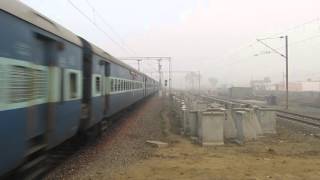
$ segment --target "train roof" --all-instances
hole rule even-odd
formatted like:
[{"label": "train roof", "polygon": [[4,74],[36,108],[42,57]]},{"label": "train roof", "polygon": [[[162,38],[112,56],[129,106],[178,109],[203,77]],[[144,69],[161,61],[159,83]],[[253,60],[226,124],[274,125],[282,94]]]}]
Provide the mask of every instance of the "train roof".
[{"label": "train roof", "polygon": [[[60,25],[51,20],[45,16],[34,10],[28,6],[18,1],[14,0],[0,0],[0,8],[5,11],[23,20],[41,28],[62,38],[81,47],[83,47],[82,43],[80,39],[77,35]],[[95,45],[91,43],[90,43],[93,52],[100,56],[105,58],[110,61],[114,63],[129,69],[136,72],[149,78],[147,75],[137,71],[136,69],[121,61],[117,59],[111,55]]]},{"label": "train roof", "polygon": [[143,73],[139,72],[134,68],[127,64],[119,60],[103,50],[103,49],[100,48],[94,44],[90,43],[92,50],[94,53],[114,63],[129,69],[136,72],[137,73],[145,75]]},{"label": "train roof", "polygon": [[132,71],[134,71],[134,72],[144,76],[155,81],[154,79],[143,73],[136,70],[136,69],[129,65],[119,60],[103,50],[95,45],[91,43],[90,44],[92,48],[92,51],[98,55],[114,63],[124,67]]},{"label": "train roof", "polygon": [[43,29],[54,34],[75,44],[79,46],[83,46],[79,38],[73,33],[65,28],[54,22],[45,16],[41,14],[24,4],[15,0],[0,0],[0,8],[5,11],[17,17]]}]

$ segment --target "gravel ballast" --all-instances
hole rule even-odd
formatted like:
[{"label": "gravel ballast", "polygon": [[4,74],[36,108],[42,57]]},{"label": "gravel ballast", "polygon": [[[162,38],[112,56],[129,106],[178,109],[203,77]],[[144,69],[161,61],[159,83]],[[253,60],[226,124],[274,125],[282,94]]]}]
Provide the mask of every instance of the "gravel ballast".
[{"label": "gravel ballast", "polygon": [[162,120],[160,114],[163,107],[163,99],[157,96],[154,96],[137,105],[121,117],[117,119],[116,125],[108,132],[103,134],[97,141],[83,147],[82,149],[75,153],[47,175],[46,179],[112,179],[112,174],[119,172],[119,170],[127,168],[131,164],[136,162],[139,160],[148,158],[155,149],[146,143],[147,140],[163,140],[164,136],[161,127]]}]

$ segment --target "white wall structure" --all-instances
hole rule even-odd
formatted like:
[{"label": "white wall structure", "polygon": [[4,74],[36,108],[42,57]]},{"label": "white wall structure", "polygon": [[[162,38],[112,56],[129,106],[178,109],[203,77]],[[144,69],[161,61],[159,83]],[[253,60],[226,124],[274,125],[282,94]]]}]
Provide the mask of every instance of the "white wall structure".
[{"label": "white wall structure", "polygon": [[304,82],[301,82],[302,86],[302,91],[314,91],[319,92],[320,90],[320,81],[308,81]]}]

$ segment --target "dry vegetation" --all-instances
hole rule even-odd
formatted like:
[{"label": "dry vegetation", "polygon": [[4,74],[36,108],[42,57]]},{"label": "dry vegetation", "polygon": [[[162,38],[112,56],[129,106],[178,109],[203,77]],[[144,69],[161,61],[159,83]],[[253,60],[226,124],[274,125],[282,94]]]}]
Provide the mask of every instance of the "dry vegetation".
[{"label": "dry vegetation", "polygon": [[[304,179],[320,179],[320,139],[314,136],[291,131],[285,123],[277,126],[278,135],[268,136],[263,137],[254,142],[249,142],[242,146],[234,144],[227,144],[223,146],[205,148],[193,143],[186,137],[182,137],[174,133],[169,133],[166,140],[171,144],[168,148],[161,148],[154,152],[151,157],[145,160],[141,160],[125,169],[123,169],[114,174],[113,179],[197,179],[201,180],[206,179],[233,179],[237,180],[242,179],[277,179],[281,180],[286,179],[295,179],[299,180]],[[174,117],[170,116],[165,120],[170,121],[174,121]],[[165,115],[169,114],[166,108]]]}]

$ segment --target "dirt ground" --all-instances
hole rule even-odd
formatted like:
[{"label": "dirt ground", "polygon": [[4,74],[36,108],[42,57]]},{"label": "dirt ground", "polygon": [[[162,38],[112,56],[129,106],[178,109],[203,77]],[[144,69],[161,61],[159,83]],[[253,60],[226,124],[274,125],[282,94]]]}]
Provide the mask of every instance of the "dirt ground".
[{"label": "dirt ground", "polygon": [[171,115],[168,103],[162,112],[163,122],[166,134],[165,141],[169,143],[169,147],[156,149],[149,158],[139,160],[126,168],[117,170],[112,174],[111,179],[137,179],[135,180],[152,179],[164,180],[167,179],[197,179],[201,180],[212,179],[222,179],[220,180],[230,179],[241,180],[276,179],[280,180],[287,179],[302,180],[300,179],[313,180],[320,180],[320,139],[310,134],[309,135],[290,130],[285,124],[279,124],[277,128],[278,135],[267,135],[254,142],[249,142],[244,145],[240,145],[229,143],[222,146],[210,147],[202,147],[198,144],[194,144],[188,137],[183,137],[167,129],[175,129],[169,126],[176,120]]}]

